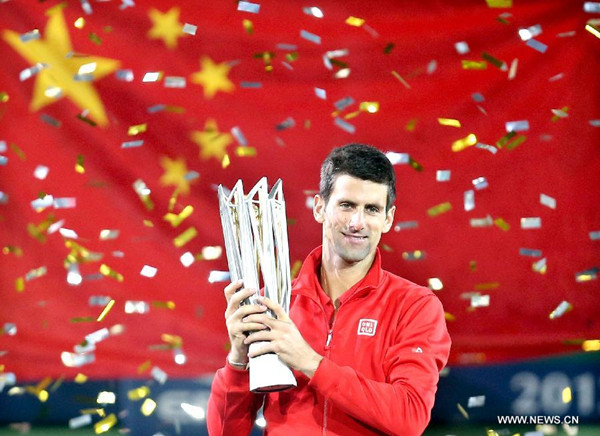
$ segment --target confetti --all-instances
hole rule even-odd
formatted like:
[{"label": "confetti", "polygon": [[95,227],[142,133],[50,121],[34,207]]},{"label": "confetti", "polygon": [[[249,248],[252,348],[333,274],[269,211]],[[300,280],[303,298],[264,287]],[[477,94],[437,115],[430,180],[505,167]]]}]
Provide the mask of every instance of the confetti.
[{"label": "confetti", "polygon": [[154,366],[151,371],[151,375],[153,379],[157,381],[158,383],[163,384],[167,381],[168,377],[167,375],[163,370],[156,366]]},{"label": "confetti", "polygon": [[95,344],[100,342],[108,338],[110,334],[108,329],[107,328],[103,328],[101,329],[93,332],[85,336],[86,343],[87,342],[91,344]]},{"label": "confetti", "polygon": [[126,314],[135,314],[133,313],[141,314],[149,313],[150,307],[148,303],[144,301],[135,301],[129,300],[125,302],[124,310]]},{"label": "confetti", "polygon": [[600,230],[595,230],[597,231],[593,231],[589,232],[590,241],[591,240],[600,240]]},{"label": "confetti", "polygon": [[101,240],[112,240],[118,238],[120,231],[116,229],[104,229],[100,231],[99,238]]},{"label": "confetti", "polygon": [[33,30],[20,35],[19,37],[21,41],[21,42],[25,43],[32,40],[36,40],[41,38],[41,35],[38,29]]},{"label": "confetti", "polygon": [[99,404],[115,404],[116,400],[116,396],[114,392],[104,391],[100,391],[97,396],[97,398],[96,402]]},{"label": "confetti", "polygon": [[162,75],[162,72],[148,72],[146,73],[145,73],[143,78],[142,81],[143,83],[156,82],[160,80]]},{"label": "confetti", "polygon": [[82,17],[80,17],[76,20],[75,20],[74,24],[73,24],[75,28],[82,29],[85,25],[85,19]]},{"label": "confetti", "polygon": [[88,425],[92,423],[92,416],[89,414],[85,414],[70,419],[68,425],[70,429],[76,429]]},{"label": "confetti", "polygon": [[140,409],[141,413],[145,416],[149,416],[153,413],[156,408],[156,404],[157,405],[155,401],[149,398],[146,398],[142,405]]},{"label": "confetti", "polygon": [[548,47],[547,45],[536,40],[532,38],[532,39],[527,40],[526,45],[532,48],[541,53],[545,53]]},{"label": "confetti", "polygon": [[221,282],[225,282],[230,280],[230,275],[229,271],[218,271],[214,270],[209,272],[208,282],[211,283]]},{"label": "confetti", "polygon": [[472,308],[481,307],[488,307],[490,302],[490,295],[473,295],[471,298],[470,304]]},{"label": "confetti", "polygon": [[335,125],[342,129],[343,130],[351,134],[355,134],[355,126],[349,123],[338,117],[336,117],[334,121]]},{"label": "confetti", "polygon": [[526,137],[523,135],[519,135],[514,131],[510,131],[495,144],[500,150],[505,146],[509,151],[515,148],[526,140]]},{"label": "confetti", "polygon": [[576,276],[576,282],[580,283],[581,282],[585,282],[595,280],[597,280],[597,276],[600,269],[596,267],[580,272],[577,272],[575,278]]},{"label": "confetti", "polygon": [[182,32],[187,34],[195,36],[197,31],[197,26],[192,24],[186,23],[185,23],[183,27]]},{"label": "confetti", "polygon": [[540,204],[541,204],[548,207],[552,209],[556,209],[556,199],[552,197],[542,193],[540,195]]},{"label": "confetti", "polygon": [[105,307],[101,313],[96,320],[98,322],[99,322],[103,321],[106,316],[110,311],[114,305],[115,304],[115,300],[111,299]]},{"label": "confetti", "polygon": [[99,269],[99,271],[103,276],[110,277],[118,281],[118,282],[122,282],[124,280],[123,275],[114,270],[105,264],[102,264]]},{"label": "confetti", "polygon": [[476,190],[479,190],[487,188],[489,186],[488,183],[487,179],[484,177],[479,177],[471,181]]},{"label": "confetti", "polygon": [[464,210],[466,211],[470,211],[474,209],[475,207],[475,194],[474,190],[468,190],[464,192],[463,200],[464,206]]},{"label": "confetti", "polygon": [[301,30],[300,33],[300,37],[316,44],[321,44],[321,37],[315,34],[309,32],[305,30]]},{"label": "confetti", "polygon": [[61,360],[63,364],[67,367],[80,367],[87,364],[95,362],[95,354],[91,353],[82,354],[67,352],[66,351],[61,353]]},{"label": "confetti", "polygon": [[407,89],[411,89],[411,87],[407,81],[395,71],[391,71],[392,75],[402,83]]},{"label": "confetti", "polygon": [[351,26],[357,27],[361,27],[365,22],[365,20],[363,19],[351,16],[346,19],[345,23]]},{"label": "confetti", "polygon": [[115,415],[111,413],[110,415],[94,424],[94,428],[95,434],[99,434],[104,433],[108,431],[114,426],[115,426],[117,422],[117,418]]},{"label": "confetti", "polygon": [[258,14],[260,9],[260,4],[243,1],[240,0],[238,3],[238,7],[237,10],[240,11]]},{"label": "confetti", "polygon": [[157,271],[157,268],[148,265],[144,265],[141,271],[140,270],[140,275],[144,276],[145,277],[152,278],[156,275]]},{"label": "confetti", "polygon": [[38,74],[38,73],[49,66],[47,64],[39,63],[38,63],[33,66],[25,69],[20,72],[19,76],[19,80],[22,81],[28,80],[30,78]]},{"label": "confetti", "polygon": [[76,206],[76,198],[72,197],[66,197],[62,198],[55,198],[53,202],[53,205],[55,209],[71,208],[75,208]]},{"label": "confetti", "polygon": [[502,218],[500,217],[494,220],[494,224],[498,227],[504,231],[509,231],[511,226]]},{"label": "confetti", "polygon": [[45,180],[47,176],[49,173],[49,168],[46,166],[42,165],[38,165],[34,170],[34,177],[37,179],[41,180]]},{"label": "confetti", "polygon": [[541,228],[542,224],[541,221],[541,217],[524,217],[520,219],[521,229],[534,229]]},{"label": "confetti", "polygon": [[593,35],[597,37],[598,38],[600,38],[600,19],[590,19],[586,24],[585,29]]},{"label": "confetti", "polygon": [[493,154],[496,154],[498,150],[496,147],[486,144],[480,143],[478,142],[475,146],[475,148],[485,149],[486,150]]},{"label": "confetti", "polygon": [[364,101],[366,102],[361,102],[359,106],[360,111],[364,111],[368,113],[375,113],[379,111],[379,102],[370,102]]},{"label": "confetti", "polygon": [[438,121],[440,125],[444,126],[459,127],[457,128],[461,127],[461,124],[459,120],[454,119],[442,118],[438,118]]},{"label": "confetti", "polygon": [[584,12],[589,13],[600,13],[600,2],[585,2],[583,8]]},{"label": "confetti", "polygon": [[192,205],[188,205],[178,214],[170,213],[170,212],[165,215],[163,219],[168,222],[174,227],[178,227],[181,223],[193,213],[194,209]]},{"label": "confetti", "polygon": [[172,301],[153,301],[152,303],[152,307],[167,309],[171,310],[175,309],[175,303]]},{"label": "confetti", "polygon": [[146,185],[144,181],[138,178],[133,184],[133,188],[138,195],[140,199],[148,210],[153,210],[154,204],[150,198],[150,189]]},{"label": "confetti", "polygon": [[231,130],[231,132],[234,137],[239,144],[243,146],[247,146],[248,144],[246,139],[242,131],[238,126],[234,126]]},{"label": "confetti", "polygon": [[518,60],[516,57],[511,63],[511,65],[509,69],[508,78],[508,80],[512,80],[516,77],[518,65]]},{"label": "confetti", "polygon": [[46,265],[41,267],[37,268],[31,270],[26,273],[25,278],[26,281],[29,281],[42,277],[47,274],[47,269]]},{"label": "confetti", "polygon": [[463,150],[468,147],[475,145],[477,142],[477,138],[475,134],[472,133],[467,136],[461,139],[455,141],[452,145],[452,151],[454,152],[458,152]]},{"label": "confetti", "polygon": [[554,319],[558,318],[562,316],[569,311],[572,310],[573,306],[568,302],[564,300],[549,314],[549,319]]},{"label": "confetti", "polygon": [[118,80],[128,82],[132,82],[134,79],[134,74],[132,70],[128,69],[120,69],[115,72],[115,75]]},{"label": "confetti", "polygon": [[186,87],[186,79],[185,77],[177,76],[166,76],[164,81],[163,83],[165,88],[177,88],[181,89]]},{"label": "confetti", "polygon": [[525,120],[521,120],[523,121],[514,121],[506,122],[505,127],[506,131],[509,132],[516,132],[529,130],[529,121]]},{"label": "confetti", "polygon": [[508,8],[512,7],[514,1],[510,0],[486,0],[488,7],[493,8]]},{"label": "confetti", "polygon": [[88,305],[91,306],[106,306],[111,300],[111,298],[107,296],[90,296],[88,300]]},{"label": "confetti", "polygon": [[519,249],[519,253],[521,256],[534,257],[541,257],[542,255],[542,251],[537,249],[521,248]]},{"label": "confetti", "polygon": [[[469,419],[469,415],[462,405],[459,403],[457,403],[457,407],[461,414],[467,419]],[[488,1],[488,5],[491,0],[486,0]]]},{"label": "confetti", "polygon": [[443,285],[442,281],[438,278],[429,278],[428,281],[428,287],[434,291],[439,291],[443,289]]},{"label": "confetti", "polygon": [[398,222],[394,227],[394,231],[398,232],[402,230],[418,228],[418,222],[416,221],[404,221],[402,222]]},{"label": "confetti", "polygon": [[546,258],[542,258],[532,264],[532,270],[540,274],[545,274],[547,271],[547,265]]},{"label": "confetti", "polygon": [[434,217],[440,215],[449,211],[452,209],[451,204],[450,202],[445,202],[434,206],[427,210],[427,214],[431,217]]},{"label": "confetti", "polygon": [[16,324],[6,322],[0,331],[0,334],[4,334],[10,336],[15,336],[17,332],[17,328]]},{"label": "confetti", "polygon": [[146,386],[141,386],[141,387],[133,389],[128,391],[128,399],[132,401],[138,401],[150,395],[150,388]]},{"label": "confetti", "polygon": [[417,250],[409,252],[403,252],[401,257],[405,260],[412,261],[422,260],[426,258],[426,254],[424,251],[420,250]]},{"label": "confetti", "polygon": [[483,61],[463,60],[462,59],[461,64],[463,69],[468,70],[483,70],[487,69],[487,62]]},{"label": "confetti", "polygon": [[483,407],[485,403],[485,395],[480,395],[482,396],[475,396],[469,397],[467,406],[468,408],[475,407]]},{"label": "confetti", "polygon": [[519,29],[518,34],[522,41],[526,41],[539,35],[542,33],[542,28],[540,24],[536,24],[538,25],[534,25],[527,28],[523,28]]},{"label": "confetti", "polygon": [[470,49],[467,42],[463,41],[462,41],[454,43],[454,46],[458,54],[462,55],[468,53],[469,53]]},{"label": "confetti", "polygon": [[190,227],[175,238],[174,238],[173,242],[175,246],[179,248],[183,246],[193,239],[199,234],[194,226]]},{"label": "confetti", "polygon": [[347,96],[335,102],[334,105],[337,110],[341,112],[342,111],[355,103],[355,101],[352,97],[348,96]]},{"label": "confetti", "polygon": [[401,164],[405,164],[409,163],[410,159],[410,157],[408,153],[386,152],[385,154],[392,164],[393,165]]},{"label": "confetti", "polygon": [[236,156],[241,157],[253,157],[257,155],[257,151],[255,147],[246,147],[240,146],[235,149],[235,152]]},{"label": "confetti", "polygon": [[322,11],[317,7],[312,6],[314,7],[305,7],[303,8],[303,12],[308,15],[318,18],[323,18],[324,15]]},{"label": "confetti", "polygon": [[451,170],[437,170],[436,173],[436,181],[439,182],[446,182],[450,181],[451,175]]},{"label": "confetti", "polygon": [[585,340],[582,344],[582,349],[587,352],[592,351],[600,351],[600,340]]}]

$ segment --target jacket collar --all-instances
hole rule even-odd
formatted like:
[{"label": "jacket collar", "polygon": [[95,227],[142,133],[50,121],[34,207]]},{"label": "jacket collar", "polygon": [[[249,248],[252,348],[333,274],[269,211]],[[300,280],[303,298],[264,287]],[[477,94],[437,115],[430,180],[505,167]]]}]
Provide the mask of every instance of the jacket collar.
[{"label": "jacket collar", "polygon": [[[320,300],[319,294],[325,294],[320,283],[320,269],[322,261],[322,245],[312,251],[307,257],[304,262],[297,278],[294,288],[295,294],[304,295],[316,300]],[[381,258],[379,248],[377,248],[373,262],[365,277],[344,293],[339,299],[342,304],[357,295],[368,291],[377,287],[382,279]]]}]

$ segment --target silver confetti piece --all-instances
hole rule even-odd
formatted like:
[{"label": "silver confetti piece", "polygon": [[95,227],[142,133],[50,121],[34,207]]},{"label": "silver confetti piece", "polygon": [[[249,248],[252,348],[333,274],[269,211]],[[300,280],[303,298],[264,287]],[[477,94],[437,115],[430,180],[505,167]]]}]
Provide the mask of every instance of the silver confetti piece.
[{"label": "silver confetti piece", "polygon": [[46,166],[42,165],[38,165],[34,170],[34,176],[36,179],[43,180],[46,178],[49,172],[49,168]]},{"label": "silver confetti piece", "polygon": [[313,16],[317,18],[323,18],[323,12],[317,7],[305,7],[304,6],[303,11],[305,14]]},{"label": "silver confetti piece", "polygon": [[15,336],[17,332],[17,328],[16,324],[8,322],[6,323],[5,323],[2,330],[5,335],[11,336]]},{"label": "silver confetti piece", "polygon": [[464,192],[464,210],[466,211],[470,211],[474,209],[475,207],[475,194],[474,190],[468,190]]},{"label": "silver confetti piece", "polygon": [[479,177],[477,178],[472,180],[472,183],[476,190],[479,190],[487,188],[489,186],[488,183],[487,179],[484,177]]},{"label": "silver confetti piece", "polygon": [[180,256],[180,262],[181,262],[183,266],[188,267],[194,263],[195,259],[194,255],[190,252],[187,252]]},{"label": "silver confetti piece", "polygon": [[480,395],[482,396],[475,396],[469,397],[467,407],[471,408],[472,407],[483,407],[485,403],[485,395]]},{"label": "silver confetti piece", "polygon": [[230,280],[230,275],[229,271],[221,271],[213,270],[209,272],[208,282],[210,283],[221,282],[225,282]]},{"label": "silver confetti piece", "polygon": [[20,72],[19,77],[20,81],[24,81],[36,75],[48,66],[47,64],[39,63],[35,64],[35,65],[25,69]]},{"label": "silver confetti piece", "polygon": [[490,145],[481,143],[478,142],[475,146],[477,148],[484,149],[492,153],[492,154],[496,154],[498,150],[495,146]]},{"label": "silver confetti piece", "polygon": [[257,89],[262,88],[262,83],[260,82],[240,81],[240,87],[242,88]]},{"label": "silver confetti piece", "polygon": [[589,236],[591,240],[600,240],[600,230],[596,230],[598,231],[593,231],[589,232]]},{"label": "silver confetti piece", "polygon": [[61,352],[61,359],[63,364],[68,367],[80,367],[87,364],[95,362],[95,355],[92,353],[80,354],[68,352]]},{"label": "silver confetti piece", "polygon": [[134,75],[132,70],[128,69],[120,69],[115,72],[116,79],[123,81],[130,82],[134,80]]},{"label": "silver confetti piece", "polygon": [[69,428],[72,429],[76,429],[88,425],[92,423],[92,418],[91,414],[85,414],[70,419],[69,422]]},{"label": "silver confetti piece", "polygon": [[418,227],[418,221],[405,221],[401,222],[398,222],[394,227],[394,231],[398,232],[404,230],[409,229],[413,229]]},{"label": "silver confetti piece", "polygon": [[55,198],[53,202],[54,209],[74,208],[76,207],[76,198],[74,197],[63,197],[61,198]]},{"label": "silver confetti piece", "polygon": [[322,99],[324,100],[327,98],[326,93],[327,92],[323,89],[315,87],[314,90],[317,97]]},{"label": "silver confetti piece", "polygon": [[166,373],[163,370],[156,366],[154,366],[151,371],[151,375],[158,383],[163,384],[167,381],[168,377]]},{"label": "silver confetti piece", "polygon": [[526,41],[539,35],[542,33],[542,28],[540,24],[538,24],[525,28],[519,29],[518,33],[522,41]]},{"label": "silver confetti piece", "polygon": [[473,295],[471,298],[471,307],[488,307],[490,302],[490,295]]},{"label": "silver confetti piece", "polygon": [[181,89],[186,87],[186,79],[185,77],[177,76],[166,76],[164,82],[164,87],[167,88],[177,88]]},{"label": "silver confetti piece", "polygon": [[355,134],[355,126],[349,123],[338,117],[336,117],[334,121],[335,124],[343,130],[351,134]]},{"label": "silver confetti piece", "polygon": [[85,340],[89,343],[93,343],[95,344],[104,340],[108,338],[109,336],[109,331],[106,327],[101,329],[93,332],[85,336]]},{"label": "silver confetti piece", "polygon": [[231,130],[232,135],[234,136],[238,143],[242,146],[247,146],[248,144],[244,135],[240,127],[236,126],[233,126]]},{"label": "silver confetti piece", "polygon": [[321,44],[321,37],[317,35],[301,29],[300,34],[301,38],[305,39],[316,44]]},{"label": "silver confetti piece", "polygon": [[521,248],[519,249],[519,253],[521,256],[534,257],[541,257],[542,255],[542,251],[537,249]]},{"label": "silver confetti piece", "polygon": [[240,11],[258,14],[260,9],[260,4],[248,2],[246,1],[239,1],[237,10]]},{"label": "silver confetti piece", "polygon": [[461,55],[469,53],[470,50],[467,42],[463,41],[459,41],[461,42],[456,42],[454,45],[457,52],[457,53]]},{"label": "silver confetti piece", "polygon": [[5,156],[1,156],[0,154],[0,166],[4,166],[7,165],[8,161],[8,158]]},{"label": "silver confetti piece", "polygon": [[21,42],[25,43],[32,40],[36,40],[41,38],[41,34],[37,28],[33,30],[20,35],[19,37],[21,41]]},{"label": "silver confetti piece", "polygon": [[585,13],[600,13],[600,2],[585,2],[583,8]]},{"label": "silver confetti piece", "polygon": [[547,260],[546,258],[542,258],[532,264],[532,269],[536,272],[543,274],[546,272],[547,264]]},{"label": "silver confetti piece", "polygon": [[526,45],[532,48],[541,53],[545,53],[545,50],[546,52],[548,46],[545,44],[532,38],[533,39],[529,39],[526,43]]},{"label": "silver confetti piece", "polygon": [[285,130],[291,128],[295,126],[295,121],[293,118],[289,117],[287,119],[280,123],[281,124],[276,125],[275,129],[278,131]]},{"label": "silver confetti piece", "polygon": [[112,297],[106,296],[90,296],[88,300],[88,305],[92,307],[99,306],[103,307],[107,305],[110,301]]},{"label": "silver confetti piece", "polygon": [[119,236],[120,232],[118,229],[103,229],[100,231],[99,238],[101,240],[110,240],[115,239]]},{"label": "silver confetti piece", "polygon": [[506,122],[505,127],[506,131],[509,132],[516,132],[529,130],[529,121],[527,120],[522,120],[518,121],[512,121]]},{"label": "silver confetti piece", "polygon": [[472,96],[472,98],[475,102],[480,103],[484,101],[486,101],[485,100],[484,96],[480,93],[473,93]]},{"label": "silver confetti piece", "polygon": [[576,282],[585,282],[595,280],[597,280],[598,274],[600,268],[596,267],[590,269],[576,273]]},{"label": "silver confetti piece", "polygon": [[542,217],[523,217],[520,219],[521,229],[537,229],[542,227],[541,218]]},{"label": "silver confetti piece", "polygon": [[133,148],[142,146],[144,144],[144,140],[136,140],[132,141],[127,141],[122,143],[121,146],[122,149],[129,148]]},{"label": "silver confetti piece", "polygon": [[451,170],[437,170],[436,173],[436,181],[439,182],[446,182],[450,181],[451,175]]},{"label": "silver confetti piece", "polygon": [[0,204],[7,204],[9,198],[7,194],[2,191],[0,191]]},{"label": "silver confetti piece", "polygon": [[186,23],[185,23],[183,27],[183,33],[192,35],[196,35],[197,30],[197,26],[192,24]]},{"label": "silver confetti piece", "polygon": [[124,310],[126,314],[144,314],[149,312],[150,308],[149,304],[144,301],[138,301],[128,300],[125,302],[125,306]]},{"label": "silver confetti piece", "polygon": [[348,96],[341,99],[334,103],[335,108],[339,111],[342,111],[349,106],[355,103],[355,101],[352,97]]},{"label": "silver confetti piece", "polygon": [[540,195],[540,204],[541,204],[548,207],[552,209],[556,209],[556,199],[552,197],[542,193]]},{"label": "silver confetti piece", "polygon": [[489,214],[487,217],[483,218],[472,218],[470,221],[470,226],[474,228],[483,227],[489,227],[493,225],[493,221],[491,216]]},{"label": "silver confetti piece", "polygon": [[298,46],[294,44],[284,43],[278,43],[275,47],[279,50],[289,51],[293,51],[297,50]]},{"label": "silver confetti piece", "polygon": [[401,164],[408,164],[410,161],[410,156],[408,153],[386,152],[385,154],[392,164],[392,165]]}]

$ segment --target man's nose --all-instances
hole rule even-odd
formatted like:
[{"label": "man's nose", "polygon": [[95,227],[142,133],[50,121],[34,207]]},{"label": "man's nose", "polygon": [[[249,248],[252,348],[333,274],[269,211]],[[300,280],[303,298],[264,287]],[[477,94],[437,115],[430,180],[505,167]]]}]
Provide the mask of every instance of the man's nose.
[{"label": "man's nose", "polygon": [[350,219],[349,224],[350,229],[354,230],[355,231],[361,231],[364,227],[365,226],[364,211],[361,209],[357,209],[352,215]]}]

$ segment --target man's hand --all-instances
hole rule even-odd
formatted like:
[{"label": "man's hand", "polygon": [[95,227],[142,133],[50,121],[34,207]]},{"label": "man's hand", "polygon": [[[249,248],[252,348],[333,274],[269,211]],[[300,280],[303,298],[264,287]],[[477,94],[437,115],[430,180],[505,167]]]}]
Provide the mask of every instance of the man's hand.
[{"label": "man's hand", "polygon": [[283,362],[294,369],[302,372],[310,378],[313,376],[323,357],[314,351],[304,339],[294,323],[279,305],[265,297],[259,297],[258,302],[263,304],[275,314],[277,319],[272,318],[266,313],[257,313],[246,315],[242,320],[251,325],[259,324],[268,327],[251,333],[243,342],[247,345],[256,342],[265,342],[253,348],[248,357],[253,357],[271,352],[277,354]]},{"label": "man's hand", "polygon": [[267,328],[264,324],[256,322],[247,322],[242,320],[243,318],[253,314],[260,314],[267,310],[266,306],[259,304],[240,305],[242,301],[256,293],[256,290],[250,289],[242,289],[242,281],[238,280],[229,284],[224,290],[225,295],[227,302],[227,307],[225,312],[226,324],[231,345],[231,350],[229,354],[230,361],[240,363],[248,363],[248,346],[244,341],[248,332],[252,331],[263,330]]}]

